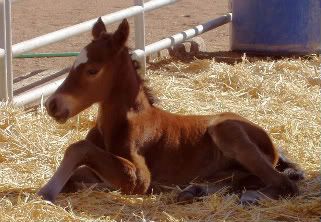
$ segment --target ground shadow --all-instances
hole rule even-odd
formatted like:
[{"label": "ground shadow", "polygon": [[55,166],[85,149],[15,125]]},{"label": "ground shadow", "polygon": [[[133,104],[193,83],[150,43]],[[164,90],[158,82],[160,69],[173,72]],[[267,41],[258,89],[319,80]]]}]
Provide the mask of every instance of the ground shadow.
[{"label": "ground shadow", "polygon": [[272,55],[264,53],[254,52],[249,52],[245,53],[240,51],[226,51],[206,52],[202,52],[202,51],[190,53],[191,52],[183,52],[175,53],[173,50],[169,49],[169,53],[170,57],[165,58],[161,59],[157,59],[149,62],[149,69],[154,70],[158,69],[163,66],[167,65],[173,62],[178,62],[189,63],[197,59],[206,59],[213,60],[213,59],[217,62],[221,63],[225,63],[231,65],[241,62],[245,57],[249,62],[262,61],[262,60],[269,61],[275,61],[287,58],[290,59],[295,59],[300,58],[307,59],[312,58],[313,55]]}]

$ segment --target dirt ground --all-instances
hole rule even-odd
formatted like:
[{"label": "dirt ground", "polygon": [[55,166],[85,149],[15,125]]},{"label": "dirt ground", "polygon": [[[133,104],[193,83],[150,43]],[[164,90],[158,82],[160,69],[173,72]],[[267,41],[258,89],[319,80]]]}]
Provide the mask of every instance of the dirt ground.
[{"label": "dirt ground", "polygon": [[[29,1],[20,0],[13,3],[12,8],[13,44],[23,41],[79,23],[103,15],[120,10],[133,5],[133,0],[120,0],[116,1],[96,0],[67,0],[27,0]],[[228,12],[228,0],[204,0],[200,1],[190,0],[179,0],[177,3],[146,13],[146,40],[147,44],[157,41],[164,37],[172,35],[207,21]],[[31,59],[14,59],[14,77],[34,71],[45,69],[61,69],[71,65],[74,58],[53,58]],[[229,49],[229,25],[225,25],[202,35],[205,40],[208,52],[225,51]],[[35,50],[35,52],[55,52],[78,51],[90,41],[91,37],[89,32],[70,39]],[[131,32],[131,38],[129,42],[129,46],[133,45],[134,36]],[[109,30],[113,31],[117,24],[112,24]],[[133,24],[133,18],[129,18],[130,23]]]}]

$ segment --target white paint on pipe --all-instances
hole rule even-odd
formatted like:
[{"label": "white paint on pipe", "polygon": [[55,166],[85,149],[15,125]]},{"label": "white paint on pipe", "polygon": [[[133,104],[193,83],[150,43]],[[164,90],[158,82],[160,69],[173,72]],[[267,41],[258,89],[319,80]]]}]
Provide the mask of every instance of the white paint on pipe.
[{"label": "white paint on pipe", "polygon": [[131,52],[131,56],[132,60],[136,60],[137,61],[145,55],[146,55],[144,50],[138,49],[135,50]]},{"label": "white paint on pipe", "polygon": [[147,12],[152,10],[155,9],[159,8],[166,5],[172,4],[178,1],[176,0],[153,0],[146,2],[144,5],[144,11]]}]

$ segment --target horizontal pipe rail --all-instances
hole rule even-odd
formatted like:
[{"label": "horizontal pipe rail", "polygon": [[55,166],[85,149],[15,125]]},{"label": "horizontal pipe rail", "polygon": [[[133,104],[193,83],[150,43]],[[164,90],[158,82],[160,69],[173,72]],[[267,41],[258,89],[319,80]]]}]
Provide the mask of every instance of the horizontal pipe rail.
[{"label": "horizontal pipe rail", "polygon": [[225,24],[231,22],[232,18],[232,14],[230,13],[225,15],[209,21],[203,24],[199,25],[187,30],[181,32],[172,36],[146,46],[145,51],[146,55],[148,55],[159,51],[163,49],[168,48],[185,41],[196,36]]},{"label": "horizontal pipe rail", "polygon": [[[161,40],[146,46],[145,49],[145,54],[146,56],[159,51],[163,49],[169,48],[175,45],[183,42],[189,39],[208,31],[228,23],[232,21],[232,15],[233,14],[229,13],[225,15],[224,15],[192,28],[181,32],[172,36]],[[132,52],[133,56],[132,54],[133,59],[137,59],[141,57],[144,52],[141,50],[137,49]]]},{"label": "horizontal pipe rail", "polygon": [[[21,54],[56,42],[61,41],[80,34],[90,30],[94,24],[97,20],[97,18],[81,23],[49,33],[23,42],[18,43],[12,46],[12,51],[14,57]],[[122,20],[122,19],[132,17],[138,14],[143,12],[147,12],[158,8],[162,6],[165,6],[176,2],[176,0],[152,0],[145,3],[144,8],[140,6],[133,6],[101,17],[103,21],[106,25]],[[4,51],[0,51],[0,57],[4,57]]]},{"label": "horizontal pipe rail", "polygon": [[36,88],[33,89],[17,96],[15,97],[13,97],[13,102],[12,100],[13,105],[18,106],[22,106],[28,104],[30,104],[38,100],[42,97],[45,97],[51,94],[61,85],[64,80],[65,79],[59,79],[46,85]]},{"label": "horizontal pipe rail", "polygon": [[[172,36],[151,44],[146,46],[146,53],[142,50],[138,49],[132,52],[132,58],[135,59],[145,56],[163,49],[168,48],[174,45],[185,41],[186,40],[225,24],[231,21],[232,17],[232,13],[230,13],[223,16],[219,17],[201,25],[195,26],[195,27],[182,32]],[[33,89],[25,93],[20,94],[13,98],[13,104],[19,106],[29,104],[39,100],[42,96],[45,97],[53,93],[62,83],[65,79],[60,79],[53,82],[38,88]]]},{"label": "horizontal pipe rail", "polygon": [[[196,26],[195,27],[172,36],[151,44],[145,47],[146,52],[146,56],[159,51],[163,49],[168,48],[175,45],[176,44],[181,43],[187,40],[205,32],[225,24],[231,21],[232,17],[230,13],[228,14],[200,25]],[[63,57],[78,56],[80,52],[64,52],[60,53],[32,53],[22,54],[14,57],[16,58],[20,58],[51,57]],[[134,57],[137,58],[143,57],[140,55]],[[134,54],[136,53],[136,49],[133,53]]]}]

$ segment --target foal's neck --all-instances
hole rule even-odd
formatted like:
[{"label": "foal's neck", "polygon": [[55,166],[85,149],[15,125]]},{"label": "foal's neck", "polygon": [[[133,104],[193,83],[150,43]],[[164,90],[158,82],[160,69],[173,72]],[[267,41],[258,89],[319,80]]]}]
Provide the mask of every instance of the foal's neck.
[{"label": "foal's neck", "polygon": [[107,105],[113,104],[113,106],[117,105],[118,108],[122,108],[128,110],[134,109],[138,106],[147,108],[151,105],[144,90],[144,86],[143,82],[141,78],[137,72],[137,68],[134,64],[129,53],[128,48],[124,48],[120,53],[118,58],[113,66],[113,70],[112,70],[114,78],[113,81],[114,86],[110,94],[111,96],[105,100],[102,104]]},{"label": "foal's neck", "polygon": [[130,112],[137,113],[150,108],[151,105],[144,91],[143,82],[138,75],[136,68],[133,63],[130,56],[127,48],[124,48],[116,62],[114,62],[118,64],[113,64],[114,67],[113,74],[115,76],[114,80],[114,86],[111,90],[110,97],[106,98],[106,100],[100,103],[99,111],[98,124],[105,135],[112,136],[112,132],[117,131],[118,128],[122,128],[128,124],[128,117]]}]

